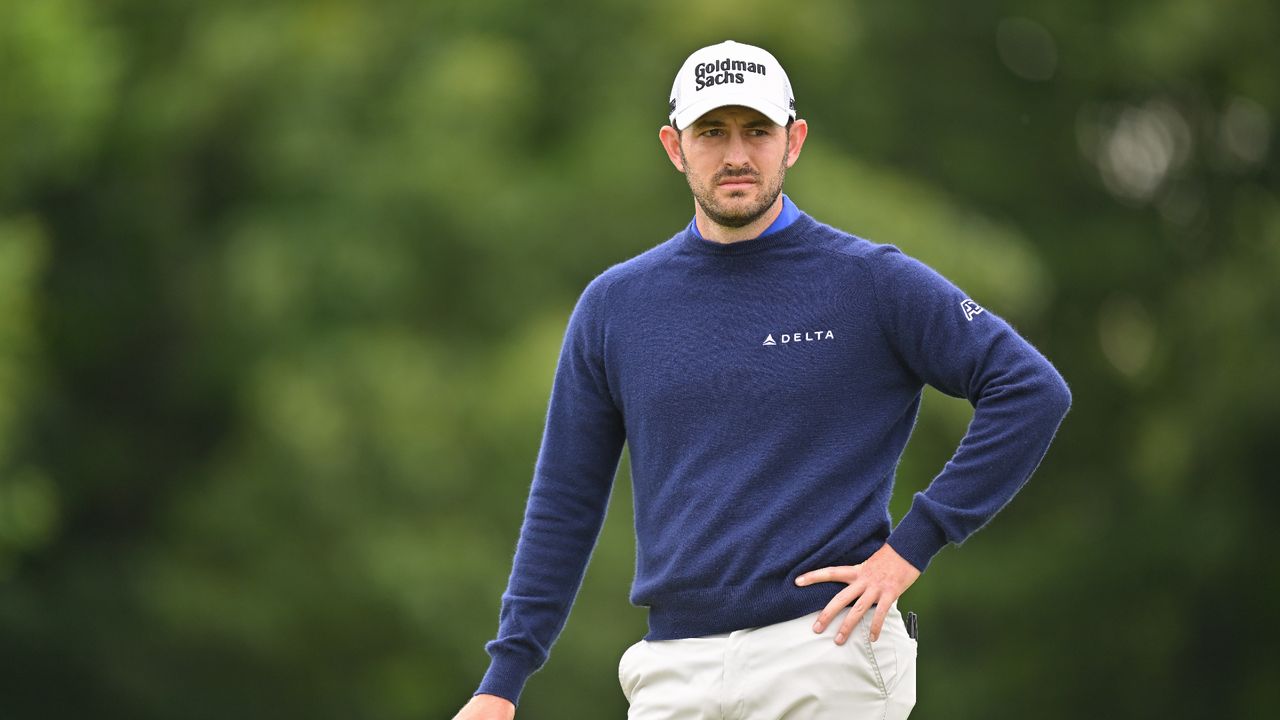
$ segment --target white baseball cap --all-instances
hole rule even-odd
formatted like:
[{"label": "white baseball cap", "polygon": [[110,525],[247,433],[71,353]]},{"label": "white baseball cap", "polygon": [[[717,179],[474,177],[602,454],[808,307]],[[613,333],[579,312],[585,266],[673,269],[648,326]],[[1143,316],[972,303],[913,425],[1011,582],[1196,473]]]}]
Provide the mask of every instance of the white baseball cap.
[{"label": "white baseball cap", "polygon": [[788,77],[775,57],[763,48],[727,40],[722,43],[702,48],[690,55],[677,74],[672,88],[669,106],[669,119],[677,130],[682,130],[708,111],[728,105],[740,105],[756,109],[778,125],[785,125],[788,120],[796,117],[794,97]]}]

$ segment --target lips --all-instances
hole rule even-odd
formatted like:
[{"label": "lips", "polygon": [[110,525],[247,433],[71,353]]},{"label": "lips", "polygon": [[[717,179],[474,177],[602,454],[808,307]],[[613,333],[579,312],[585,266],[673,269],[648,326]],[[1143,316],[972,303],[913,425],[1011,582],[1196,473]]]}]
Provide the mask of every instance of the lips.
[{"label": "lips", "polygon": [[757,183],[752,177],[732,177],[721,180],[717,186],[732,190],[744,189]]}]

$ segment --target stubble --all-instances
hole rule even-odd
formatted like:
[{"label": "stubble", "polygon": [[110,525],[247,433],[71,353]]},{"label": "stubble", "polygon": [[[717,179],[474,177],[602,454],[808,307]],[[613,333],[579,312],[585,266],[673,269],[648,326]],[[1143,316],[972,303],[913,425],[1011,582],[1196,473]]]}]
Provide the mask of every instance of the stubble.
[{"label": "stubble", "polygon": [[709,185],[702,184],[690,174],[688,162],[681,143],[680,153],[686,179],[695,200],[709,219],[721,226],[735,228],[746,226],[763,216],[774,203],[781,192],[786,170],[786,159],[789,154],[789,137],[788,135],[782,160],[774,180],[761,195],[758,201],[744,208],[736,208],[728,207],[717,198],[716,191],[719,183],[726,179],[737,177],[750,177],[759,182],[759,173],[750,168],[731,169],[722,167],[711,179]]}]

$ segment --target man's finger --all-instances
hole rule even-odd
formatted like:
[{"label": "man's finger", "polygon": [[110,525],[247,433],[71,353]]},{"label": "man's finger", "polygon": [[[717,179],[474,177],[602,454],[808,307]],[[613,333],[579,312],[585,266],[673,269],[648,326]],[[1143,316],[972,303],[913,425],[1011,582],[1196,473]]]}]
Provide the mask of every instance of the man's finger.
[{"label": "man's finger", "polygon": [[891,602],[882,597],[878,602],[870,630],[870,637],[872,642],[877,641],[888,613]]},{"label": "man's finger", "polygon": [[854,629],[862,617],[869,608],[872,601],[864,595],[851,607],[849,612],[843,621],[836,635],[835,639],[836,645],[842,645],[851,636]]},{"label": "man's finger", "polygon": [[822,568],[802,574],[796,578],[795,582],[799,587],[820,582],[851,582],[855,577],[861,565],[851,566],[834,566]]},{"label": "man's finger", "polygon": [[836,594],[819,614],[813,627],[815,633],[822,633],[829,622],[843,609],[859,597],[864,589],[862,583],[856,583],[846,587]]}]

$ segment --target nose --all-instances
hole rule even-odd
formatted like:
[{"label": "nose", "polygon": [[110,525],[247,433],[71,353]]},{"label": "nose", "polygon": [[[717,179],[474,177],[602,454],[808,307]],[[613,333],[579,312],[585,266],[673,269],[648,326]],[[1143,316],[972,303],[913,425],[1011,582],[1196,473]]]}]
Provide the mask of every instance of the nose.
[{"label": "nose", "polygon": [[749,164],[749,157],[747,153],[747,147],[745,138],[741,133],[733,132],[730,135],[724,158],[725,165],[736,167],[741,167]]}]

